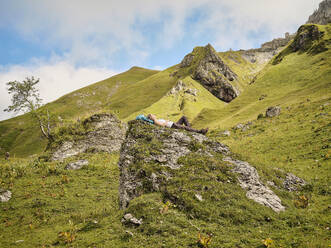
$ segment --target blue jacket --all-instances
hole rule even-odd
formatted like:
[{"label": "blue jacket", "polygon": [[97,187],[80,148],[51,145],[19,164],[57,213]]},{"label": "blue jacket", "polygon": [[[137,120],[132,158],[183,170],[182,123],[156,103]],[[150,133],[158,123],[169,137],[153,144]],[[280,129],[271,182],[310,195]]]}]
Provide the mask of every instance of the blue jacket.
[{"label": "blue jacket", "polygon": [[152,124],[154,124],[154,121],[149,119],[145,116],[141,114],[142,115],[138,115],[136,118],[136,120],[142,120]]}]

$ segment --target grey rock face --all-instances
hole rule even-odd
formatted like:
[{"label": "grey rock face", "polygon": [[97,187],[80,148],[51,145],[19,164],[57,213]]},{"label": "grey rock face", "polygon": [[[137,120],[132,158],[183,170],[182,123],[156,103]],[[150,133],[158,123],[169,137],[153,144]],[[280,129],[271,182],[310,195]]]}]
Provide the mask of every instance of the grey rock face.
[{"label": "grey rock face", "polygon": [[108,152],[119,151],[122,143],[125,138],[126,127],[127,128],[126,124],[120,122],[114,115],[110,114],[96,114],[87,119],[82,124],[87,127],[89,131],[83,136],[73,141],[67,141],[63,142],[60,146],[56,147],[52,153],[51,160],[61,160],[90,150],[98,152]]},{"label": "grey rock face", "polygon": [[281,111],[281,108],[277,106],[273,106],[269,107],[266,111],[266,117],[274,117],[280,115]]},{"label": "grey rock face", "polygon": [[190,53],[191,54],[187,54],[181,62],[180,65],[181,68],[185,67],[189,67],[191,65],[194,58],[194,55]]},{"label": "grey rock face", "polygon": [[298,177],[291,173],[288,173],[283,183],[284,188],[289,191],[296,191],[301,187],[307,184],[304,180]]},{"label": "grey rock face", "polygon": [[124,224],[132,224],[138,226],[142,224],[143,223],[142,219],[139,219],[139,220],[132,215],[133,214],[128,213],[124,215],[121,221]]},{"label": "grey rock face", "polygon": [[8,202],[11,198],[12,194],[11,191],[2,189],[0,189],[0,202]]},{"label": "grey rock face", "polygon": [[313,41],[316,41],[320,39],[323,35],[323,33],[319,31],[318,27],[314,25],[309,25],[311,26],[301,26],[298,31],[298,33],[294,39],[292,44],[290,46],[293,52],[301,51],[305,51],[310,48],[311,48]]},{"label": "grey rock face", "polygon": [[70,170],[75,170],[83,168],[83,167],[88,165],[89,164],[88,160],[77,160],[79,161],[72,162],[66,165],[65,169]]},{"label": "grey rock face", "polygon": [[[120,204],[120,208],[126,208],[131,200],[145,193],[156,191],[162,191],[163,187],[176,175],[176,171],[183,165],[179,162],[179,158],[195,152],[209,156],[213,156],[211,152],[219,153],[225,155],[224,161],[228,162],[233,167],[232,171],[238,174],[240,185],[243,189],[247,191],[246,196],[251,199],[261,204],[269,207],[278,212],[285,210],[278,196],[270,189],[262,183],[255,168],[246,162],[233,159],[230,157],[230,151],[228,147],[218,142],[212,141],[205,136],[195,133],[181,132],[175,129],[162,128],[153,126],[139,121],[130,121],[127,133],[127,137],[125,141],[122,145],[119,163],[120,172],[119,200]],[[138,140],[142,138],[155,142],[156,149],[142,148]],[[153,172],[150,174],[144,170],[147,163],[153,164]],[[199,201],[203,200],[201,195],[197,193],[194,197]],[[198,147],[200,143],[204,144],[204,151]],[[166,171],[161,168],[166,167],[170,169]],[[145,151],[145,155],[141,153]]]},{"label": "grey rock face", "polygon": [[331,23],[331,0],[324,0],[319,4],[319,8],[310,16],[307,22],[308,23],[325,25],[329,23]]},{"label": "grey rock face", "polygon": [[[213,47],[209,44],[204,47],[204,56],[198,63],[192,74],[193,79],[198,81],[210,92],[221,100],[226,102],[230,102],[239,95],[239,92],[230,82],[236,79],[237,75],[227,66],[217,54]],[[194,58],[194,54],[187,54],[184,58],[179,67],[186,67],[191,65]]]},{"label": "grey rock face", "polygon": [[[160,168],[167,167],[174,171],[180,168],[183,165],[177,162],[179,158],[189,154],[192,152],[192,144],[196,144],[204,142],[208,145],[207,155],[211,152],[219,152],[227,155],[230,152],[227,146],[217,142],[211,141],[205,136],[197,133],[189,133],[184,131],[180,131],[176,129],[162,128],[151,126],[140,121],[130,121],[126,140],[122,145],[119,162],[120,173],[121,171],[119,193],[120,208],[126,208],[132,199],[142,194],[143,183],[147,181],[151,186],[153,191],[159,191],[159,186],[163,181],[171,178],[171,174],[164,171],[153,173],[149,176],[143,172],[140,174],[130,168],[136,164],[145,163],[156,163]],[[141,149],[135,140],[141,137],[147,137],[159,141],[161,145],[156,151],[148,151],[148,156],[141,156],[139,149]]]},{"label": "grey rock face", "polygon": [[175,86],[169,91],[167,95],[176,95],[180,93],[181,92],[195,96],[199,95],[198,94],[198,90],[194,88],[188,88],[186,84],[181,80],[179,80]]},{"label": "grey rock face", "polygon": [[285,207],[281,203],[280,198],[269,188],[261,182],[258,174],[255,168],[248,163],[243,161],[233,159],[230,157],[225,157],[224,160],[234,165],[233,172],[238,174],[238,178],[240,185],[243,189],[247,190],[246,196],[251,199],[258,203],[269,207],[276,212],[284,211]]}]

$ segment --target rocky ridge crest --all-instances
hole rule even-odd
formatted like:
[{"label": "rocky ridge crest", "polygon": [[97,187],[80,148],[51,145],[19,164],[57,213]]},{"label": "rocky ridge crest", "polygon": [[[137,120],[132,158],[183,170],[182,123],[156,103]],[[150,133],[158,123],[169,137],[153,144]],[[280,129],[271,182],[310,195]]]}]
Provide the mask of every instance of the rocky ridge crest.
[{"label": "rocky ridge crest", "polygon": [[307,24],[316,24],[325,25],[329,23],[331,23],[331,0],[324,0],[319,4],[319,8],[310,16],[307,22]]},{"label": "rocky ridge crest", "polygon": [[230,102],[239,95],[239,91],[230,83],[236,79],[237,79],[237,75],[228,67],[218,55],[214,48],[209,44],[202,48],[200,47],[194,49],[192,53],[186,55],[179,65],[180,68],[192,67],[191,75],[193,79],[199,82],[209,91],[215,96],[221,100],[226,102]]}]

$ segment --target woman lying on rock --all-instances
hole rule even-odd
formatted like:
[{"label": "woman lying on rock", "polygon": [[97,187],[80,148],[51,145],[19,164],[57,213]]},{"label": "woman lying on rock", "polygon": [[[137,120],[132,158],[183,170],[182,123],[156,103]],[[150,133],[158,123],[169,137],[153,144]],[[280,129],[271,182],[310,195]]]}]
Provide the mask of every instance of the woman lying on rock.
[{"label": "woman lying on rock", "polygon": [[183,116],[175,123],[169,120],[159,119],[157,119],[155,115],[151,114],[148,114],[147,118],[143,115],[141,115],[137,116],[136,120],[143,120],[148,122],[159,126],[163,126],[171,128],[179,129],[183,129],[187,131],[194,132],[198,133],[205,134],[208,132],[208,128],[199,130],[193,129],[190,124],[187,118],[188,117]]}]

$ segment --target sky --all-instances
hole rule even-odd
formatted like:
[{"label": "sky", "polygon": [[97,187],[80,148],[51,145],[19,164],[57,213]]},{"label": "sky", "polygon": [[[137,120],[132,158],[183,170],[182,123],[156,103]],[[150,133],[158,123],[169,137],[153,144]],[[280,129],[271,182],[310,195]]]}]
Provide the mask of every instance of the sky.
[{"label": "sky", "polygon": [[72,91],[127,70],[133,66],[162,70],[180,62],[185,55],[193,50],[194,46],[203,46],[209,43],[218,51],[258,48],[263,43],[279,37],[284,37],[285,32],[294,33],[318,7],[320,0],[248,0],[120,0],[30,0],[0,0],[0,120],[8,119],[15,115],[2,111],[12,103],[7,90],[6,82],[17,80],[20,81],[27,77],[33,76],[40,79],[39,88],[44,104]]}]

